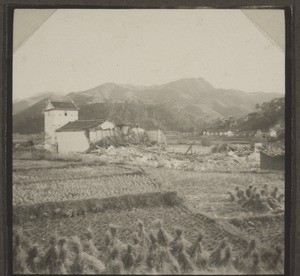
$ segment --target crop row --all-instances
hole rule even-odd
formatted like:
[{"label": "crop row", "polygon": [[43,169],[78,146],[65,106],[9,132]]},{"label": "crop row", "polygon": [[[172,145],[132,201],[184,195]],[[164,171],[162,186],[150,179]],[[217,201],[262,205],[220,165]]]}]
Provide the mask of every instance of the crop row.
[{"label": "crop row", "polygon": [[93,178],[105,175],[105,176],[121,174],[128,173],[132,172],[132,170],[117,166],[76,166],[78,167],[64,168],[40,169],[38,169],[16,172],[13,173],[13,184],[24,184],[41,181],[64,180],[76,178]]},{"label": "crop row", "polygon": [[50,202],[55,202],[69,200],[74,200],[94,198],[102,198],[122,195],[143,193],[157,191],[160,185],[151,179],[142,175],[124,175],[120,176],[115,176],[107,178],[100,178],[60,180],[49,182],[40,182],[24,185],[13,185],[13,205],[23,205]]},{"label": "crop row", "polygon": [[70,162],[65,161],[59,161],[41,160],[21,159],[13,158],[13,169],[16,170],[29,170],[39,168],[47,168],[51,167],[54,168],[58,168],[62,166],[70,165]]}]

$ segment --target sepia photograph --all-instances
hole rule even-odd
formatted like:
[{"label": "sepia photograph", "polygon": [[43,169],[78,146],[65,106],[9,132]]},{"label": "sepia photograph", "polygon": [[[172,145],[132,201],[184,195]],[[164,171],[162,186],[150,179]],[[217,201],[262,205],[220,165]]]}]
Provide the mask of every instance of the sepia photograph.
[{"label": "sepia photograph", "polygon": [[286,165],[285,143],[286,77],[286,21],[284,9],[220,9],[208,8],[186,9],[87,9],[81,8],[47,9],[15,8],[13,16],[12,75],[12,258],[13,274],[74,274],[203,275],[218,274],[227,275],[284,274],[286,251],[285,237]]}]

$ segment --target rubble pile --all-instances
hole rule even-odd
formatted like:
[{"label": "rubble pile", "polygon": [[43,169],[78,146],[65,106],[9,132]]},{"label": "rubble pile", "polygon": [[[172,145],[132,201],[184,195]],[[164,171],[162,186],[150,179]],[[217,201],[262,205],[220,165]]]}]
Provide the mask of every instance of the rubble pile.
[{"label": "rubble pile", "polygon": [[206,155],[191,154],[187,155],[179,153],[172,153],[167,151],[164,147],[156,145],[152,146],[151,147],[139,144],[140,145],[132,145],[128,147],[121,146],[119,147],[115,147],[111,145],[107,148],[103,147],[97,147],[90,151],[90,153],[100,156],[101,160],[111,163],[130,163],[134,165],[145,165],[155,167],[157,168],[162,167],[173,169],[197,171],[234,171],[255,170],[259,168],[259,162],[249,156],[245,156],[239,157],[235,152],[231,151],[227,153],[217,153]]},{"label": "rubble pile", "polygon": [[158,146],[149,147],[138,145],[132,145],[129,147],[123,147],[123,146],[116,148],[112,145],[107,148],[98,148],[90,151],[94,154],[102,156],[106,161],[114,163],[123,162],[130,163],[136,165],[147,165],[155,167],[162,167],[179,169],[180,168],[182,169],[187,168],[190,162],[188,161],[178,160],[172,157],[169,153]]},{"label": "rubble pile", "polygon": [[251,155],[245,157],[241,157],[237,156],[234,152],[231,151],[225,154],[218,153],[207,156],[205,156],[202,160],[202,170],[207,171],[223,171],[227,172],[232,171],[255,171],[259,169],[259,161],[251,156]]},{"label": "rubble pile", "polygon": [[285,150],[284,145],[274,145],[270,146],[271,145],[267,146],[263,146],[259,149],[263,152],[271,156],[276,156],[283,155],[285,154]]},{"label": "rubble pile", "polygon": [[225,144],[217,144],[212,147],[211,152],[214,153],[233,153],[238,156],[240,157],[243,156],[249,156],[253,151],[253,147],[249,145],[242,145],[234,144],[236,145],[229,144],[223,143]]},{"label": "rubble pile", "polygon": [[127,147],[133,145],[139,145],[150,146],[154,145],[147,139],[147,136],[143,136],[138,139],[134,137],[123,135],[116,135],[114,136],[108,136],[99,141],[91,146],[90,151],[96,149],[102,148],[106,148],[106,149],[112,146],[115,148],[123,147]]},{"label": "rubble pile", "polygon": [[241,157],[242,156],[248,156],[253,153],[254,148],[252,147],[254,146],[246,145],[234,145],[234,151],[236,152],[237,156]]},{"label": "rubble pile", "polygon": [[216,144],[211,148],[211,152],[214,153],[221,153],[228,152],[229,150],[229,145],[225,143],[223,144]]}]

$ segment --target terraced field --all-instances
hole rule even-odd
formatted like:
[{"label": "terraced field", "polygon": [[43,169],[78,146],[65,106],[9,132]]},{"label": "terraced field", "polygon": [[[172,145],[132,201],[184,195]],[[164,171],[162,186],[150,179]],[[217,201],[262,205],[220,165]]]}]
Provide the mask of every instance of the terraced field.
[{"label": "terraced field", "polygon": [[113,166],[79,166],[81,167],[42,169],[32,169],[14,173],[13,196],[13,204],[16,206],[52,202],[87,199],[92,198],[103,198],[131,194],[136,194],[150,192],[154,192],[158,190],[160,186],[150,178],[145,175],[142,171],[136,171],[121,167]]},{"label": "terraced field", "polygon": [[25,170],[17,170],[13,175],[13,184],[18,185],[25,184],[29,184],[39,182],[47,182],[60,180],[83,179],[90,179],[103,177],[108,176],[112,176],[138,173],[141,171],[130,169],[125,167],[117,166],[100,166],[96,164],[86,165],[79,165],[73,164],[73,165],[57,167],[47,168],[33,168]]}]

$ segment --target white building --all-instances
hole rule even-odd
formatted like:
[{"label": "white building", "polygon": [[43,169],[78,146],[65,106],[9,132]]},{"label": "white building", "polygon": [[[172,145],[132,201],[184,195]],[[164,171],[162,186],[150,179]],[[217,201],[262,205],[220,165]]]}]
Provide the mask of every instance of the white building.
[{"label": "white building", "polygon": [[226,132],[225,135],[229,137],[230,137],[234,136],[234,132],[230,130]]},{"label": "white building", "polygon": [[49,100],[46,107],[44,111],[44,119],[45,141],[45,148],[54,150],[57,143],[56,130],[70,122],[78,120],[78,107],[72,102],[63,102],[53,101]]},{"label": "white building", "polygon": [[112,122],[100,120],[78,120],[69,123],[56,130],[57,142],[58,147],[57,149],[59,153],[80,152],[84,152],[89,149],[91,145],[99,141],[108,136],[112,136],[116,135],[115,125]]},{"label": "white building", "polygon": [[257,130],[256,135],[255,133],[254,137],[259,140],[264,139],[266,139],[268,135],[268,132],[264,130],[263,131],[261,130]]},{"label": "white building", "polygon": [[277,131],[275,129],[271,129],[269,132],[269,136],[272,138],[277,138],[278,136]]}]

